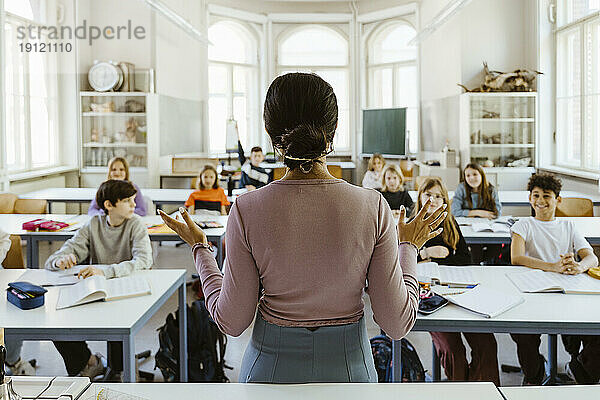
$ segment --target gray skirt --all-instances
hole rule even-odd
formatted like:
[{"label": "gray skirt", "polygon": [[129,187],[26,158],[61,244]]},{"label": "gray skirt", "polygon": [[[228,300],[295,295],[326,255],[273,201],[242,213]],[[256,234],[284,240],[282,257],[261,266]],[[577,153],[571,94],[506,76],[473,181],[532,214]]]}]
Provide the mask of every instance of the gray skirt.
[{"label": "gray skirt", "polygon": [[366,328],[364,317],[355,323],[335,326],[324,326],[312,331],[301,327],[282,327],[265,321],[258,311],[250,341],[244,355],[239,376],[239,382],[272,383],[353,382],[377,382],[377,377]]}]

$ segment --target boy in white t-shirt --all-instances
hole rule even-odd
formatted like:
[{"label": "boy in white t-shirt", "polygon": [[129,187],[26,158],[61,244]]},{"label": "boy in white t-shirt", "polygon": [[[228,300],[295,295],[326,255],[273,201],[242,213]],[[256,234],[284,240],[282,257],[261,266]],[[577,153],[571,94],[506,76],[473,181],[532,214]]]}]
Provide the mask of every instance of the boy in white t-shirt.
[{"label": "boy in white t-shirt", "polygon": [[[513,265],[521,265],[542,270],[570,275],[585,273],[588,269],[598,265],[598,260],[588,242],[576,229],[571,221],[555,219],[556,206],[561,202],[560,191],[562,186],[560,180],[549,174],[533,174],[528,183],[529,201],[535,213],[535,217],[520,218],[512,227],[511,259]],[[597,383],[600,378],[600,336],[562,335],[565,348],[571,355],[571,361],[566,365],[567,373],[579,383],[590,384]],[[544,358],[539,352],[540,334],[510,334],[517,345],[518,358],[524,374],[524,384],[541,385],[545,373]],[[579,351],[583,341],[583,351]]]}]

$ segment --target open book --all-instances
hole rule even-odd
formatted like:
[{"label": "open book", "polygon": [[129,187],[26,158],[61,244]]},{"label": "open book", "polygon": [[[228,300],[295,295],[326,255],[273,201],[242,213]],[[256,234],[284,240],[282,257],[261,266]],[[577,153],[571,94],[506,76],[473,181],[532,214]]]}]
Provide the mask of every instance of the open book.
[{"label": "open book", "polygon": [[72,286],[60,288],[56,309],[62,309],[100,300],[109,301],[151,294],[151,289],[148,281],[144,278],[137,276],[132,276],[120,278],[106,279],[105,277],[97,275],[84,279]]},{"label": "open book", "polygon": [[509,294],[505,292],[496,290],[482,285],[480,285],[472,289],[466,289],[463,291],[456,291],[449,293],[446,289],[442,288],[434,287],[433,291],[445,298],[452,303],[488,318],[493,318],[521,304],[524,300],[521,296]]},{"label": "open book", "polygon": [[442,285],[447,285],[451,287],[467,287],[479,284],[479,280],[474,276],[473,272],[470,268],[449,266],[439,266],[436,262],[417,263],[417,278],[420,282],[437,284]]},{"label": "open book", "polygon": [[493,221],[481,222],[476,222],[471,224],[471,228],[472,228],[474,232],[483,232],[487,231],[499,233],[510,233],[510,225],[505,224],[497,222]]},{"label": "open book", "polygon": [[[77,284],[80,280],[76,275],[82,270],[90,265],[78,265],[70,269],[54,271],[43,269],[29,269],[18,278],[17,281],[29,282],[39,286],[63,286]],[[106,265],[92,265],[95,267],[103,269],[109,267]]]},{"label": "open book", "polygon": [[533,269],[523,272],[519,272],[507,273],[508,278],[514,283],[517,288],[523,292],[530,293],[538,293],[561,292],[569,294],[600,294],[600,280],[595,279],[586,274],[570,275],[564,275],[559,273],[543,271],[538,269]]}]

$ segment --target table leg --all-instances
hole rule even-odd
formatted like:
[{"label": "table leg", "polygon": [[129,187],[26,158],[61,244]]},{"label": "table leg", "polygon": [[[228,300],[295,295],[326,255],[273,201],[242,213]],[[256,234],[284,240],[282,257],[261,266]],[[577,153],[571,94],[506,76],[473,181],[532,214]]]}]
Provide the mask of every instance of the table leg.
[{"label": "table leg", "polygon": [[188,362],[187,358],[188,356],[187,349],[188,351],[187,338],[187,314],[186,291],[185,280],[178,289],[179,309],[180,310],[178,319],[179,321],[179,354],[180,382],[188,382]]},{"label": "table leg", "polygon": [[439,357],[434,343],[432,341],[432,378],[434,382],[440,381],[441,379],[441,370],[440,359]]},{"label": "table leg", "polygon": [[401,353],[401,340],[393,340],[392,343],[392,382],[398,383],[402,382],[402,376]]},{"label": "table leg", "polygon": [[27,250],[26,255],[27,259],[26,264],[27,268],[33,268],[33,242],[33,238],[30,236],[26,236],[26,242]]},{"label": "table leg", "polygon": [[544,381],[543,385],[553,385],[557,383],[557,334],[548,334],[548,378]]},{"label": "table leg", "polygon": [[133,335],[128,335],[123,338],[123,383],[135,383],[136,381],[135,355],[134,350],[134,339]]},{"label": "table leg", "polygon": [[31,250],[28,249],[28,255],[31,255],[31,261],[28,260],[28,265],[32,268],[39,268],[39,240],[36,238],[32,236],[30,242],[30,244]]},{"label": "table leg", "polygon": [[53,202],[49,201],[47,202],[48,214],[52,214],[52,203]]}]

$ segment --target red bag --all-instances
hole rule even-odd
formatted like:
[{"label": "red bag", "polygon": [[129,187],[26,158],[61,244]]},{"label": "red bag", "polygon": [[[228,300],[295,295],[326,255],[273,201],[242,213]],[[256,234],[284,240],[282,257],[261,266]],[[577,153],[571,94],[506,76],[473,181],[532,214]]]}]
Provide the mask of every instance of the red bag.
[{"label": "red bag", "polygon": [[48,221],[44,219],[37,219],[35,220],[29,221],[22,224],[22,228],[23,230],[34,231],[38,230],[40,225],[44,222]]},{"label": "red bag", "polygon": [[35,220],[29,221],[22,224],[22,230],[35,231],[41,230],[52,231],[57,231],[66,227],[70,225],[63,222],[54,221],[43,219],[37,219]]}]

